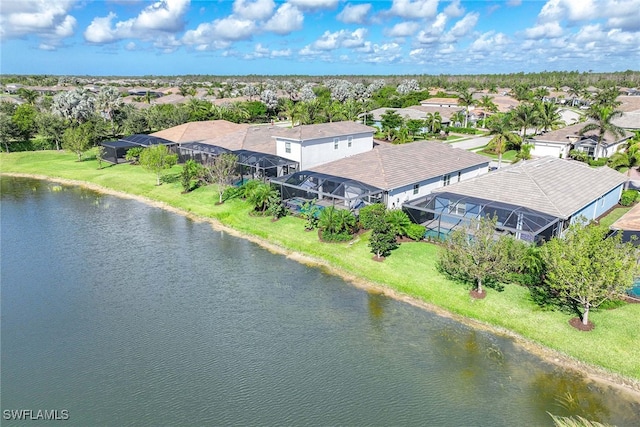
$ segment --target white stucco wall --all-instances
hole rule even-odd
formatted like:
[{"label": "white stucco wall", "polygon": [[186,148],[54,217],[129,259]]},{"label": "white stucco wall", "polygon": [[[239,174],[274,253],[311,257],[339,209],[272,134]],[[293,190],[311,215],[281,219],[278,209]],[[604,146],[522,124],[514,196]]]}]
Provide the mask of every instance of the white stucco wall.
[{"label": "white stucco wall", "polygon": [[[372,133],[359,134],[320,138],[316,139],[301,141],[291,140],[280,137],[276,137],[276,155],[299,162],[300,166],[300,170],[304,170],[333,161],[372,150],[373,148],[373,140]],[[291,153],[286,153],[286,142],[291,142]],[[336,149],[334,145],[334,138],[338,138],[338,148]],[[350,148],[348,144],[349,137],[353,138],[352,139]]]},{"label": "white stucco wall", "polygon": [[545,142],[535,141],[532,149],[530,154],[535,157],[544,157],[549,156],[557,158],[568,158],[568,144],[556,144],[549,142]]},{"label": "white stucco wall", "polygon": [[[409,185],[397,188],[389,191],[387,199],[387,207],[390,209],[399,207],[405,202],[422,197],[430,193],[435,189],[440,188],[444,186],[444,176],[438,177],[418,182],[419,186],[417,195],[414,192],[414,184]],[[479,166],[451,172],[449,185],[476,177],[489,172],[489,160],[487,163]]]}]

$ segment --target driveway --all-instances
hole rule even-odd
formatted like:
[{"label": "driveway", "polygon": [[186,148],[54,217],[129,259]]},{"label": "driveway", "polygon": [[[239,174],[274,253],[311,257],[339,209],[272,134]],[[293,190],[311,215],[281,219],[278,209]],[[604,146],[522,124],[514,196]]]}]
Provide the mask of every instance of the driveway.
[{"label": "driveway", "polygon": [[492,137],[484,136],[482,137],[474,137],[460,141],[453,142],[450,144],[454,147],[467,150],[484,146],[488,143],[491,138]]}]

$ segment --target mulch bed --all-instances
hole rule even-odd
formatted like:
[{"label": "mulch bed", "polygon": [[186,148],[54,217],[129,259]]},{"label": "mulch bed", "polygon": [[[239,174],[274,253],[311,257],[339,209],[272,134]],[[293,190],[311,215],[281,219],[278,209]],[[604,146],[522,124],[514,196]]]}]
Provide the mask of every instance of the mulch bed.
[{"label": "mulch bed", "polygon": [[475,289],[474,289],[469,292],[469,294],[470,296],[475,299],[484,299],[486,296],[486,292],[487,291],[479,292]]},{"label": "mulch bed", "polygon": [[385,259],[385,257],[379,257],[375,255],[371,258],[375,261],[378,262],[383,262]]},{"label": "mulch bed", "polygon": [[579,317],[575,317],[569,320],[569,324],[576,329],[580,330],[581,331],[589,331],[594,330],[595,326],[590,320],[587,325],[584,325]]}]

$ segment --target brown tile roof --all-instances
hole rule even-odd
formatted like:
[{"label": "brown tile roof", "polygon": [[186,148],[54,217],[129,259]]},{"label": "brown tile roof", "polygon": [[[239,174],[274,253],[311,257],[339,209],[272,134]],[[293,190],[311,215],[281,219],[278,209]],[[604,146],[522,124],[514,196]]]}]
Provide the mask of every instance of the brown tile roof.
[{"label": "brown tile roof", "polygon": [[608,167],[592,168],[584,163],[550,157],[538,159],[522,162],[472,179],[434,190],[434,192],[447,192],[459,195],[501,202],[523,207],[565,219],[569,217],[592,202],[626,181],[626,176]]},{"label": "brown tile roof", "polygon": [[226,135],[233,132],[249,127],[249,125],[243,124],[237,124],[223,120],[190,122],[154,133],[151,135],[161,137],[179,143],[201,141]]},{"label": "brown tile roof", "polygon": [[622,103],[619,109],[624,112],[640,111],[640,96],[620,96],[616,99]]},{"label": "brown tile roof", "polygon": [[428,113],[434,114],[437,112],[441,114],[442,119],[449,122],[451,115],[455,113],[457,109],[453,109],[448,107],[422,106],[410,106],[412,107],[400,108],[380,108],[370,111],[374,120],[381,120],[381,116],[388,110],[394,111],[404,118],[408,117],[411,119],[425,119]]},{"label": "brown tile roof", "polygon": [[640,231],[640,203],[633,207],[633,208],[612,224],[610,228],[614,230]]},{"label": "brown tile roof", "polygon": [[441,176],[467,168],[489,163],[489,158],[464,150],[453,147],[446,143],[427,141],[417,141],[412,143],[399,145],[383,144],[376,146],[373,150],[312,168],[313,171],[355,180],[386,190],[391,190]]}]

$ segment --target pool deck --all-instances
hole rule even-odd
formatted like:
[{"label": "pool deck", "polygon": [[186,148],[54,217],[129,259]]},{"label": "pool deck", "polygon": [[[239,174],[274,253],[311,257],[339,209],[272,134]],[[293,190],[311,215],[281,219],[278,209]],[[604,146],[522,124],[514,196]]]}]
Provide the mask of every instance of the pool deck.
[{"label": "pool deck", "polygon": [[622,217],[612,224],[610,228],[614,230],[633,231],[640,231],[640,203],[639,203],[626,213]]}]

